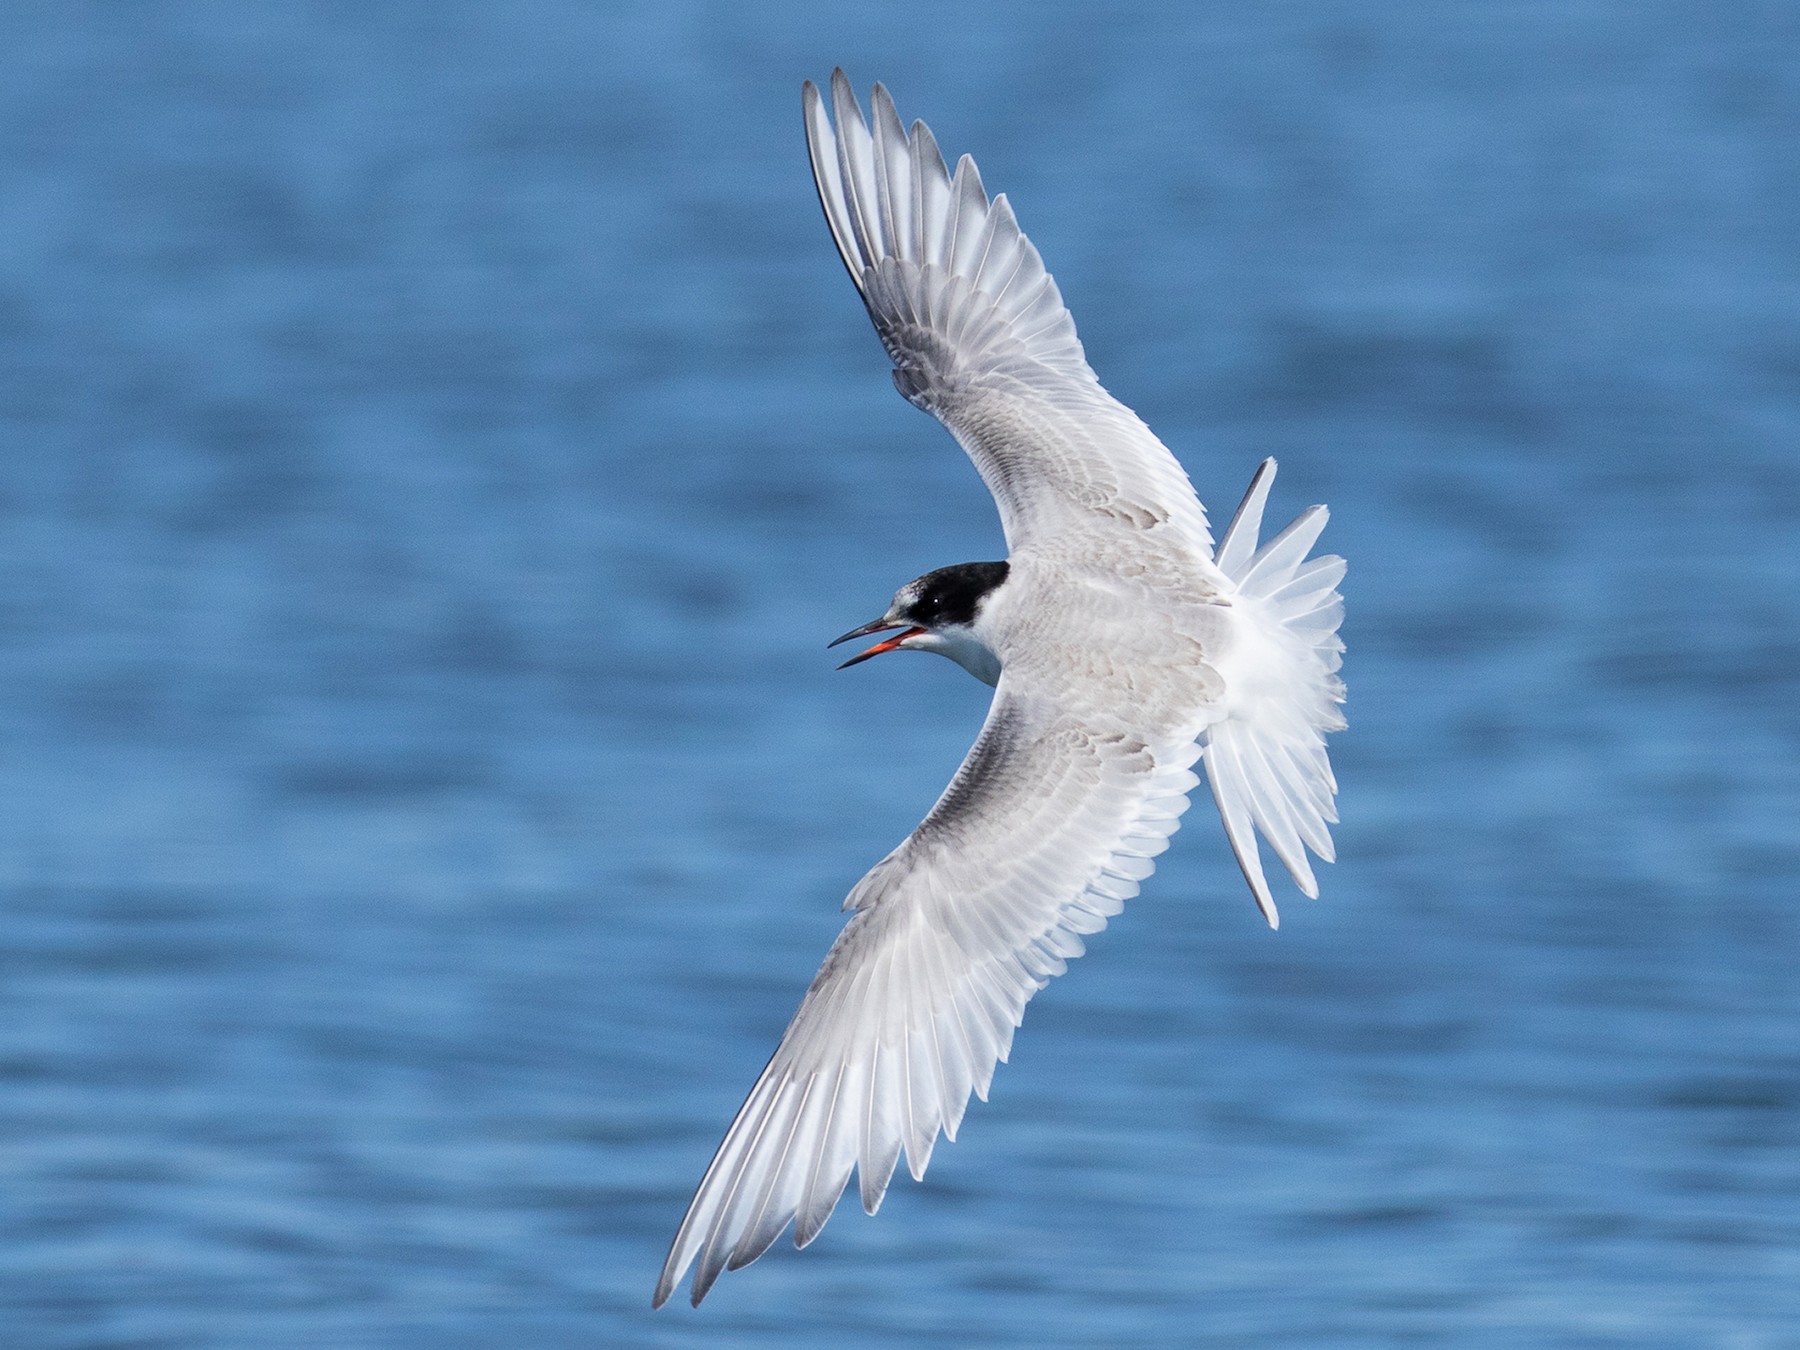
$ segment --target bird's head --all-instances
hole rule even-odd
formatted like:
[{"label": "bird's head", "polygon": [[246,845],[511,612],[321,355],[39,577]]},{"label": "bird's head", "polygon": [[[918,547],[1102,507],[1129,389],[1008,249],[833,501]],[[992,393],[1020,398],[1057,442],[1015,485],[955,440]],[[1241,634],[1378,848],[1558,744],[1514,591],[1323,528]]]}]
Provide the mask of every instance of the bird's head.
[{"label": "bird's head", "polygon": [[1007,562],[977,562],[941,568],[909,582],[896,593],[889,608],[880,618],[851,630],[833,641],[832,646],[883,631],[902,630],[840,665],[839,670],[892,650],[934,651],[953,660],[987,684],[996,684],[1000,670],[999,660],[981,632],[981,619],[987,602],[1005,581],[1009,570]]}]

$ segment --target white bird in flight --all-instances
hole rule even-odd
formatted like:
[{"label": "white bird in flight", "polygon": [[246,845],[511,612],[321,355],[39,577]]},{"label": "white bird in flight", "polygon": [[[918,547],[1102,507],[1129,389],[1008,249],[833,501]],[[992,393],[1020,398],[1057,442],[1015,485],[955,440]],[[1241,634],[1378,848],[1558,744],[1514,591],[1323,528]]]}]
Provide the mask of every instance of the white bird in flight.
[{"label": "white bird in flight", "polygon": [[856,1167],[865,1210],[875,1213],[902,1152],[920,1180],[940,1131],[953,1140],[971,1092],[983,1098],[1029,1001],[1139,889],[1176,828],[1202,760],[1231,848],[1269,925],[1278,920],[1255,840],[1259,831],[1308,897],[1318,893],[1306,850],[1331,861],[1335,787],[1323,734],[1341,728],[1339,557],[1306,558],[1328,515],[1312,506],[1266,544],[1257,541],[1275,464],[1264,460],[1218,546],[1182,467],[1145,424],[1097,382],[1058,290],[1003,194],[990,200],[969,156],[951,174],[922,121],[906,131],[885,88],[873,87],[871,129],[841,69],[831,80],[831,117],[810,81],[802,93],[811,166],[832,235],[889,355],[899,392],[943,423],[973,460],[1001,515],[1009,559],[943,568],[902,586],[884,615],[838,640],[899,629],[846,665],[892,650],[938,651],[996,689],[981,734],[927,818],[852,889],[844,907],[853,912],[701,1181],[665,1262],[653,1301],[660,1307],[693,1262],[696,1306],[722,1271],[755,1261],[792,1222],[799,1248],[816,1238]]}]

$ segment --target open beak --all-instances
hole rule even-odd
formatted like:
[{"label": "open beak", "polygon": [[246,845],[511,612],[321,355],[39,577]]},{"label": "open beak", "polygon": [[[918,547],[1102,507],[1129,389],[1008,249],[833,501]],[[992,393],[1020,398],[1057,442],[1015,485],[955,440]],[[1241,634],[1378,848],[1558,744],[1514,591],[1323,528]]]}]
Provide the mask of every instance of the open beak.
[{"label": "open beak", "polygon": [[[840,670],[860,663],[878,655],[900,648],[901,644],[912,637],[924,634],[927,630],[917,627],[907,627],[904,632],[877,644],[840,665]],[[845,642],[902,626],[883,617],[849,631],[831,642],[827,647],[834,647]]]}]

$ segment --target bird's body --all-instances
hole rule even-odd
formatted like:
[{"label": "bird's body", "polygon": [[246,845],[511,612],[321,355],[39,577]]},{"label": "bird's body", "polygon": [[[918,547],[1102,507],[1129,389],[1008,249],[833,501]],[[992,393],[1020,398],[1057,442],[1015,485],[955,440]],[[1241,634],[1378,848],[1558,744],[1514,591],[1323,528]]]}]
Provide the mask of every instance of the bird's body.
[{"label": "bird's body", "polygon": [[835,130],[814,87],[806,85],[806,124],[815,178],[833,236],[894,364],[899,391],[945,424],[974,461],[1002,513],[1008,560],[943,568],[903,587],[883,617],[844,636],[903,630],[847,664],[896,648],[939,651],[997,689],[977,743],[926,820],[849,893],[852,914],[703,1179],[667,1259],[654,1301],[660,1305],[692,1262],[696,1304],[721,1271],[754,1261],[792,1221],[798,1246],[816,1237],[855,1167],[866,1209],[875,1211],[902,1151],[920,1178],[939,1132],[953,1138],[971,1092],[983,1096],[1029,1000],[1138,889],[1184,812],[1201,755],[1233,849],[1264,915],[1276,922],[1253,831],[1260,830],[1306,894],[1317,894],[1306,849],[1330,859],[1334,788],[1322,735],[1340,726],[1338,558],[1306,558],[1326,516],[1315,506],[1265,545],[1257,541],[1274,462],[1266,461],[1218,545],[1182,468],[1135,414],[1107,394],[1089,368],[1060,295],[1002,196],[989,200],[967,156],[951,175],[923,123],[906,132],[879,84],[870,129],[840,71],[831,83]]}]

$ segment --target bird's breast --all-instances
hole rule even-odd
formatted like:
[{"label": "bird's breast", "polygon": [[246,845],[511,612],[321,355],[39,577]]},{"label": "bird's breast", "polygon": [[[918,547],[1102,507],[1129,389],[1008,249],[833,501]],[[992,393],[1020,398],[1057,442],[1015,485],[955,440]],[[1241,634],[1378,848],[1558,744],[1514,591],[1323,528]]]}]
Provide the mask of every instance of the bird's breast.
[{"label": "bird's breast", "polygon": [[1169,559],[1136,556],[1125,566],[1097,566],[1080,559],[1015,560],[1006,585],[992,598],[985,636],[1008,671],[1039,686],[1157,723],[1185,720],[1221,694],[1222,684],[1212,662],[1230,643],[1229,599],[1218,594],[1208,578]]}]

